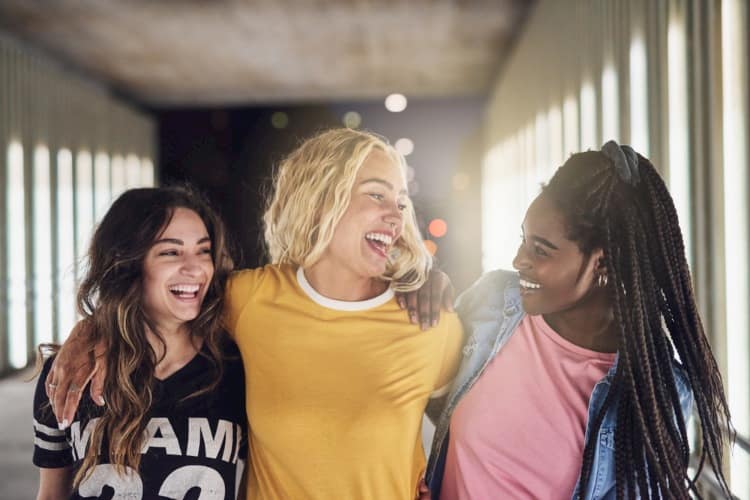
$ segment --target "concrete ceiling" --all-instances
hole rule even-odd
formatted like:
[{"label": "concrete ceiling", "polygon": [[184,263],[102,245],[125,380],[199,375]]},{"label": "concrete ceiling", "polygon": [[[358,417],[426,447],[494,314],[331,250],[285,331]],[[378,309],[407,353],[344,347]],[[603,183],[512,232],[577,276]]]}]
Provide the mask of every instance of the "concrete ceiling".
[{"label": "concrete ceiling", "polygon": [[471,96],[486,94],[533,1],[525,0],[317,0],[313,1],[295,0],[0,0],[0,28],[34,45],[135,100],[154,107],[193,106],[222,106],[260,103],[353,100],[379,98],[393,91],[420,98]]}]

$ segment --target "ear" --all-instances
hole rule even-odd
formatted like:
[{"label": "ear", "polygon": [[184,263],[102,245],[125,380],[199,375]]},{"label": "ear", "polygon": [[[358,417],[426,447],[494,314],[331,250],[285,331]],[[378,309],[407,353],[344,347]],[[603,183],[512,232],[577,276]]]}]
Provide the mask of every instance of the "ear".
[{"label": "ear", "polygon": [[596,275],[602,274],[606,274],[606,265],[604,257],[604,252],[602,248],[595,248],[591,253],[589,262],[591,266],[591,271]]}]

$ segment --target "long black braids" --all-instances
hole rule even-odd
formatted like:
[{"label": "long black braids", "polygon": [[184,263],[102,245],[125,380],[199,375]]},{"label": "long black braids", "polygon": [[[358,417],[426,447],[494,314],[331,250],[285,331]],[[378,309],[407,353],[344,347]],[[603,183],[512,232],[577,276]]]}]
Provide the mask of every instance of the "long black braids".
[{"label": "long black braids", "polygon": [[729,411],[719,371],[708,342],[698,313],[675,206],[663,180],[650,162],[630,150],[634,179],[619,172],[610,155],[594,151],[574,154],[555,174],[543,191],[561,210],[566,219],[568,236],[587,255],[597,248],[603,248],[608,282],[607,287],[619,336],[617,368],[603,406],[590,424],[589,438],[584,448],[580,485],[581,496],[585,493],[591,475],[598,434],[605,414],[614,404],[616,412],[616,427],[614,431],[616,491],[617,499],[638,497],[681,498],[700,497],[694,478],[687,477],[690,445],[673,370],[675,351],[692,391],[702,436],[697,476],[706,460],[710,463],[725,494],[731,495],[721,469],[725,435],[721,429],[732,429]]}]

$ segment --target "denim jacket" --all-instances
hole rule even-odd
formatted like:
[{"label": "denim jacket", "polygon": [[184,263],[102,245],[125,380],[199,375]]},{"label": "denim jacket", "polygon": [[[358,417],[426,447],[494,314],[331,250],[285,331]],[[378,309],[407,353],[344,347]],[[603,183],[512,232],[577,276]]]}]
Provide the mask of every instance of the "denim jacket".
[{"label": "denim jacket", "polygon": [[[459,297],[456,307],[469,337],[463,349],[463,360],[438,419],[425,479],[432,492],[433,498],[439,499],[449,439],[449,425],[451,416],[460,400],[471,388],[500,349],[505,345],[525,314],[522,307],[517,274],[505,271],[493,271],[481,277],[477,283]],[[616,495],[615,480],[614,431],[616,423],[616,400],[606,412],[596,438],[596,444],[590,477],[587,485],[580,485],[580,477],[571,498],[576,498],[583,487],[583,498],[589,500],[612,499]],[[606,375],[596,384],[589,399],[588,420],[585,436],[585,443],[591,438],[589,424],[600,409],[606,397],[615,373],[617,359]],[[673,365],[673,372],[681,404],[682,414],[687,418],[691,413],[693,398],[687,378],[679,364],[675,361]]]}]

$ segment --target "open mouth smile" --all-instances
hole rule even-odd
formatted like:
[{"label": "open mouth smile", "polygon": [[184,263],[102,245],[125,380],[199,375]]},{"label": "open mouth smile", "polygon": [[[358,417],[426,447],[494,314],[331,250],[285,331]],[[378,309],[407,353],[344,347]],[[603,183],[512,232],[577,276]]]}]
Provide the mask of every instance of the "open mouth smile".
[{"label": "open mouth smile", "polygon": [[536,291],[542,288],[540,284],[533,282],[523,278],[520,278],[519,281],[522,293],[531,293]]},{"label": "open mouth smile", "polygon": [[179,299],[184,300],[193,300],[197,298],[202,285],[198,284],[175,284],[169,286],[169,291],[175,296]]},{"label": "open mouth smile", "polygon": [[379,255],[384,258],[387,258],[390,249],[394,239],[393,235],[379,232],[370,232],[365,235],[365,238],[369,246]]}]

